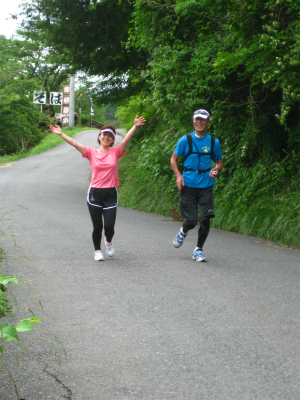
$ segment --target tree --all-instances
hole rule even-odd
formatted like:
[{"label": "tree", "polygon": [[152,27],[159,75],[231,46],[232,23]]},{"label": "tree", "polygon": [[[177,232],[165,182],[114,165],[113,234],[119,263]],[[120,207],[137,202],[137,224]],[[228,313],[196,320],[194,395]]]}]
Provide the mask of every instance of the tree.
[{"label": "tree", "polygon": [[22,57],[27,57],[26,51],[22,48],[23,44],[18,41],[9,40],[0,35],[0,56],[2,61],[0,67],[0,155],[8,154],[22,150],[38,142],[42,135],[38,128],[39,112],[32,102],[32,97],[28,97],[28,93],[36,89],[36,79],[27,79],[24,73],[24,65]]},{"label": "tree", "polygon": [[[33,104],[33,91],[48,91],[48,99],[51,91],[62,91],[62,83],[68,83],[68,78],[72,71],[64,58],[51,49],[45,47],[44,42],[45,36],[41,33],[36,32],[18,31],[27,40],[10,40],[0,35],[0,54],[2,62],[0,68],[0,155],[9,154],[25,150],[35,145],[44,137],[44,133],[38,128],[41,122],[46,123],[48,119],[41,115],[38,106]],[[54,112],[53,106],[44,106],[44,113],[49,108],[53,116]]]},{"label": "tree", "polygon": [[118,102],[120,98],[139,91],[143,83],[140,76],[140,72],[144,67],[144,54],[131,47],[127,47],[128,33],[134,3],[130,0],[104,0],[100,2],[69,0],[58,2],[54,0],[34,0],[32,4],[25,4],[23,14],[27,15],[23,25],[27,32],[36,31],[43,32],[47,40],[47,46],[53,48],[60,53],[67,53],[69,64],[73,66],[76,71],[83,71],[88,74],[101,76],[97,92],[99,98],[106,99],[110,103],[113,99]]},{"label": "tree", "polygon": [[137,0],[135,4],[134,23],[130,39],[131,44],[149,54],[149,60],[145,74],[150,88],[153,107],[165,122],[176,120],[178,126],[189,125],[191,109],[200,107],[207,108],[213,111],[212,127],[230,148],[237,147],[238,155],[234,153],[238,162],[242,161],[244,165],[250,166],[256,163],[262,156],[283,159],[299,142],[299,117],[300,89],[298,84],[300,76],[299,61],[300,26],[299,19],[299,0],[292,2],[288,0],[271,1],[205,0],[201,1],[165,0],[152,1],[148,0]]}]

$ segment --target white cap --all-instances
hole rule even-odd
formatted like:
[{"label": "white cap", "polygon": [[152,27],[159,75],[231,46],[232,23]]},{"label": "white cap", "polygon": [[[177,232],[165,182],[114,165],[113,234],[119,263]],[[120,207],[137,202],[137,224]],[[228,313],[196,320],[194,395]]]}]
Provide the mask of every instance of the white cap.
[{"label": "white cap", "polygon": [[100,130],[100,131],[99,135],[100,134],[104,132],[108,132],[111,133],[114,137],[115,139],[115,135],[116,136],[114,131],[113,130],[109,128],[104,128],[106,129]]},{"label": "white cap", "polygon": [[199,118],[206,119],[210,119],[210,115],[207,111],[203,109],[199,109],[194,112],[193,119]]}]

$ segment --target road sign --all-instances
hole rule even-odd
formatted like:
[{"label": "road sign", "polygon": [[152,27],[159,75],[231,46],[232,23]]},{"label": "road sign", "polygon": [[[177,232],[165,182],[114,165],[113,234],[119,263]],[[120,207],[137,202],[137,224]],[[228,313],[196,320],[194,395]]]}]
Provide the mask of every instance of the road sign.
[{"label": "road sign", "polygon": [[33,97],[33,102],[34,104],[38,104],[43,105],[41,104],[46,104],[46,100],[47,96],[46,97],[46,92],[34,92]]},{"label": "road sign", "polygon": [[70,94],[70,85],[63,85],[63,94]]},{"label": "road sign", "polygon": [[70,102],[70,96],[63,96],[63,104],[69,104]]},{"label": "road sign", "polygon": [[64,125],[68,125],[69,123],[69,116],[62,116],[61,121],[63,126]]},{"label": "road sign", "polygon": [[62,109],[62,114],[69,114],[69,107],[67,106],[63,106]]},{"label": "road sign", "polygon": [[50,105],[62,105],[62,103],[63,93],[57,92],[50,92]]}]

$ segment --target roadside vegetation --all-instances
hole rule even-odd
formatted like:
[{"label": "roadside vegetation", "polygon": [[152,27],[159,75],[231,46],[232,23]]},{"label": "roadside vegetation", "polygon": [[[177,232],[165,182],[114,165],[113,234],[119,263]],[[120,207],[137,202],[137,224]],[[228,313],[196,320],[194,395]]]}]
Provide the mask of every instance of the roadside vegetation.
[{"label": "roadside vegetation", "polygon": [[[213,222],[214,227],[272,240],[287,246],[300,248],[300,17],[300,0],[244,0],[202,0],[135,0],[104,0],[100,2],[90,0],[61,2],[54,0],[33,0],[31,4],[24,5],[23,14],[25,18],[19,33],[27,40],[18,45],[11,42],[10,52],[25,54],[23,61],[33,76],[49,90],[50,84],[56,75],[78,72],[99,78],[91,82],[86,79],[81,89],[85,96],[90,95],[98,106],[119,105],[116,118],[110,119],[115,123],[119,121],[122,127],[129,128],[136,113],[146,116],[147,124],[139,132],[128,150],[130,157],[124,157],[120,163],[120,205],[168,215],[176,219],[180,218],[178,208],[178,194],[169,161],[179,138],[193,130],[192,116],[195,109],[206,108],[211,114],[210,132],[221,141],[224,168],[215,186],[216,217]],[[4,53],[3,66],[7,66],[7,76],[19,73],[20,65],[16,63],[10,64]],[[28,74],[23,74],[23,82],[28,82]],[[3,85],[15,85],[13,79]]]},{"label": "roadside vegetation", "polygon": [[[15,154],[7,155],[0,157],[0,165],[12,162],[24,158],[39,154],[52,148],[64,142],[59,136],[51,133],[48,133],[37,145],[30,149],[25,151],[21,151]],[[66,127],[61,129],[65,134],[71,137],[75,134],[87,130],[96,130],[96,128],[84,127],[79,127],[77,126],[73,128]]]},{"label": "roadside vegetation", "polygon": [[[3,319],[8,316],[12,315],[12,308],[8,300],[7,295],[5,292],[7,290],[6,286],[10,283],[14,283],[16,287],[18,284],[18,280],[14,277],[9,276],[5,275],[0,275],[0,337],[0,341],[2,338],[2,342],[5,343],[12,341],[20,341],[18,333],[25,332],[30,330],[34,330],[33,324],[37,324],[41,323],[38,317],[32,317],[22,320],[15,325],[10,323],[6,323],[2,324]],[[3,355],[3,348],[4,347],[0,346],[0,351]],[[4,372],[1,369],[0,372]],[[0,363],[2,363],[1,358]]]},{"label": "roadside vegetation", "polygon": [[[55,335],[49,333],[44,327],[38,328],[42,322],[36,314],[43,313],[43,308],[33,283],[27,276],[14,266],[19,264],[21,259],[31,269],[30,261],[24,257],[16,256],[16,251],[20,251],[16,242],[16,227],[8,212],[3,211],[0,216],[1,228],[1,233],[0,238],[2,242],[0,249],[0,379],[4,387],[9,384],[14,392],[17,400],[21,398],[18,392],[17,378],[19,374],[30,381],[31,375],[24,374],[24,358],[36,347],[37,343],[41,344],[42,348],[49,352],[55,361],[60,364],[62,357],[66,357],[66,353],[59,340]],[[23,294],[23,298],[27,299],[25,304],[19,300],[19,289]],[[9,270],[13,271],[14,276],[8,275],[6,271],[9,264]],[[4,245],[4,241],[9,241],[12,243],[13,247]],[[14,342],[11,346],[9,342]],[[38,310],[35,309],[38,304]],[[1,264],[5,261],[5,265]]]},{"label": "roadside vegetation", "polygon": [[215,199],[217,215],[213,222],[214,227],[271,240],[287,246],[300,248],[300,90],[299,86],[300,70],[300,25],[299,20],[300,1],[225,1],[219,2],[170,0],[154,2],[141,0],[135,2],[133,25],[130,29],[128,43],[136,49],[149,54],[146,67],[141,75],[145,85],[144,90],[130,97],[118,110],[118,115],[122,123],[130,127],[132,116],[136,111],[147,117],[147,125],[139,133],[130,150],[133,157],[121,159],[120,167],[121,173],[120,204],[179,218],[178,205],[178,194],[169,161],[179,138],[193,130],[192,115],[196,108],[205,108],[212,113],[210,132],[221,140],[224,163],[224,168],[215,188]]},{"label": "roadside vegetation", "polygon": [[[300,209],[299,181],[293,179],[290,185],[286,184],[282,191],[273,192],[262,184],[264,180],[269,180],[268,171],[264,165],[260,165],[251,174],[246,170],[228,184],[222,175],[215,186],[215,201],[216,217],[212,222],[212,227],[240,233],[265,239],[288,247],[300,249]],[[172,174],[169,163],[169,152],[165,153],[164,175],[157,171],[149,170],[146,165],[141,165],[140,146],[137,144],[128,148],[126,157],[120,158],[119,167],[120,186],[119,191],[119,205],[154,213],[168,216],[176,220],[181,220],[179,209],[179,192],[177,188],[175,178]],[[257,179],[255,183],[255,174]]]}]

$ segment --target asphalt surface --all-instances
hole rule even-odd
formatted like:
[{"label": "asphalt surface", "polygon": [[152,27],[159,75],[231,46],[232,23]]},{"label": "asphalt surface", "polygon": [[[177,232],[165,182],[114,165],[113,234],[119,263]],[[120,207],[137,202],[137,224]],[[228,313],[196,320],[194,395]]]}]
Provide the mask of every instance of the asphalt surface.
[{"label": "asphalt surface", "polygon": [[[116,257],[100,262],[93,261],[92,226],[86,204],[86,194],[88,187],[89,163],[73,148],[65,143],[44,153],[19,161],[0,169],[2,185],[2,230],[6,225],[6,233],[15,232],[15,241],[8,238],[3,244],[10,256],[2,263],[2,271],[19,277],[20,285],[12,291],[18,299],[20,319],[32,316],[22,305],[28,306],[42,321],[37,332],[19,334],[30,351],[20,349],[12,342],[4,344],[3,372],[0,376],[0,400],[19,399],[31,400],[47,399],[96,400],[127,399],[146,400],[192,399],[231,400],[300,400],[299,383],[299,276],[300,262],[299,251],[284,248],[263,240],[212,229],[204,248],[208,263],[192,262],[192,253],[196,243],[197,230],[191,231],[180,250],[172,247],[172,240],[182,224],[164,217],[119,207],[114,240]],[[97,148],[97,131],[88,131],[73,136],[78,142]],[[17,398],[9,372],[20,394]],[[17,359],[20,359],[20,370],[16,373]],[[56,352],[60,357],[60,362],[54,357]]]}]

